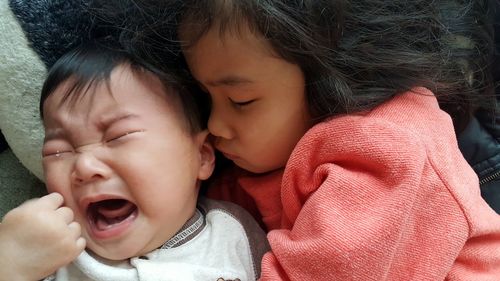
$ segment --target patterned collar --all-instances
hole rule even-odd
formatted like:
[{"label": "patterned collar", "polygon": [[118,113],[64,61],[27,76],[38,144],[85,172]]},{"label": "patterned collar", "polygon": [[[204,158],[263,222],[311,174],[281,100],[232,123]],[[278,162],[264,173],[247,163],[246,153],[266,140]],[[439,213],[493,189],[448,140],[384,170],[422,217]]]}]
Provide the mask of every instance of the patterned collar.
[{"label": "patterned collar", "polygon": [[175,235],[162,245],[159,249],[166,249],[175,248],[180,246],[186,243],[192,239],[199,234],[206,224],[205,215],[198,209],[196,209],[195,213],[184,225]]}]

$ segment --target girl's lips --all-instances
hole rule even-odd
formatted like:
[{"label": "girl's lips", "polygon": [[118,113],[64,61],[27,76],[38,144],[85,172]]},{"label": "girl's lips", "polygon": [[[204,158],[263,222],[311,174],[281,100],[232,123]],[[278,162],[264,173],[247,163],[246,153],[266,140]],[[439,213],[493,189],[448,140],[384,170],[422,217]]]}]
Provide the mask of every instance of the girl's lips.
[{"label": "girl's lips", "polygon": [[235,155],[223,152],[224,151],[220,151],[224,156],[225,157],[229,159],[235,161],[233,160],[239,159],[239,157]]}]

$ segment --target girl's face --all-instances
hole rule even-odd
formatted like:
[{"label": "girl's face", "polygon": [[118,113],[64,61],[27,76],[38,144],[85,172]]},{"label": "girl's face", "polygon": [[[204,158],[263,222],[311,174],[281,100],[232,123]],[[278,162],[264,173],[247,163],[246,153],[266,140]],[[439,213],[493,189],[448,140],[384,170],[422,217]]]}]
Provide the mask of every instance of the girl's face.
[{"label": "girl's face", "polygon": [[[183,50],[190,69],[202,88],[211,95],[212,107],[208,125],[209,130],[216,138],[214,146],[241,168],[256,173],[263,173],[284,167],[294,147],[310,126],[310,118],[305,98],[305,82],[304,75],[299,66],[288,62],[275,54],[267,41],[244,28],[237,32],[229,31],[221,35],[217,27],[210,30],[193,45]],[[189,39],[189,30],[181,30],[181,39]]]},{"label": "girl's face", "polygon": [[46,137],[43,149],[43,162],[48,192],[61,192],[67,206],[73,210],[76,221],[80,223],[88,248],[106,259],[120,260],[145,254],[159,247],[175,234],[194,213],[198,192],[198,181],[208,178],[213,168],[213,152],[210,145],[204,141],[208,132],[201,132],[193,136],[188,132],[187,123],[182,114],[180,102],[173,97],[168,98],[160,81],[148,74],[133,74],[128,67],[120,66],[111,72],[110,84],[102,83],[96,86],[94,94],[90,93],[78,99],[76,107],[62,101],[66,87],[63,83],[44,103],[44,121]]}]

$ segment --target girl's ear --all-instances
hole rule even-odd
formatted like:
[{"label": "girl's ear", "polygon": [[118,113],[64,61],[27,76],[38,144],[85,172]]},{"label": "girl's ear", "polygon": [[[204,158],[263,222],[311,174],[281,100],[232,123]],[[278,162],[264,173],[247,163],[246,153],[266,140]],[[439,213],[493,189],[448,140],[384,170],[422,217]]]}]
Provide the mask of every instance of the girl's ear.
[{"label": "girl's ear", "polygon": [[197,142],[200,155],[200,165],[198,175],[198,180],[205,180],[209,178],[212,174],[215,166],[215,155],[214,148],[211,142],[209,141],[208,136],[209,135],[208,130],[206,130],[199,133],[197,137],[198,142]]}]

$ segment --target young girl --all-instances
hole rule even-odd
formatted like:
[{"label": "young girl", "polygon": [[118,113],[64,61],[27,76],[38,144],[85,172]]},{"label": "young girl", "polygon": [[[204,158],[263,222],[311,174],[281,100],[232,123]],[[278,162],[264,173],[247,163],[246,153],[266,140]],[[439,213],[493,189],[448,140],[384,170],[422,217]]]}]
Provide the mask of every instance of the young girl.
[{"label": "young girl", "polygon": [[[182,52],[192,75],[212,99],[208,126],[217,149],[240,168],[227,169],[208,194],[215,198],[230,200],[244,206],[260,218],[267,228],[271,250],[263,258],[261,280],[498,280],[500,273],[500,217],[481,199],[477,177],[458,150],[452,118],[437,104],[457,116],[470,112],[476,101],[471,88],[477,87],[476,64],[482,63],[472,54],[482,46],[476,32],[481,26],[458,25],[474,21],[477,1],[472,1],[463,7],[461,1],[378,1],[374,0],[338,1],[189,1],[156,1],[154,9],[144,8],[140,12],[152,14],[134,19],[150,20],[127,44],[141,56],[164,67],[175,66],[176,43],[180,41]],[[177,29],[179,39],[172,37],[172,26]]]}]

